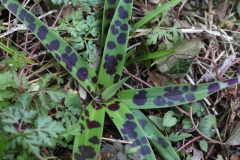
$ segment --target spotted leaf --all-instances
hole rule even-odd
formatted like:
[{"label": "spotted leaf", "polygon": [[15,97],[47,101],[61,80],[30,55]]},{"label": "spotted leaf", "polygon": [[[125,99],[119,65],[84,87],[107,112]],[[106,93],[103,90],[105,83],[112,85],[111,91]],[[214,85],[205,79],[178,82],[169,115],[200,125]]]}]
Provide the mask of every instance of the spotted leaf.
[{"label": "spotted leaf", "polygon": [[[105,9],[103,20],[103,27],[105,27],[108,32],[107,33],[106,41],[104,45],[104,49],[101,64],[98,80],[98,85],[97,92],[99,92],[117,83],[120,79],[125,60],[126,49],[127,45],[129,32],[129,28],[128,21],[129,21],[131,17],[132,7],[132,0],[105,0],[106,4],[109,7]],[[107,29],[108,27],[109,24],[109,30]]]},{"label": "spotted leaf", "polygon": [[105,110],[113,121],[116,126],[121,134],[124,140],[134,142],[130,145],[133,147],[140,147],[141,159],[147,159],[152,160],[156,159],[154,155],[149,142],[146,136],[144,131],[141,127],[141,126],[135,117],[132,113],[126,106],[115,99],[114,99],[107,103],[103,103],[102,105]]},{"label": "spotted leaf", "polygon": [[73,154],[73,159],[79,160],[92,159],[96,159],[97,156],[100,149],[101,143],[101,136],[102,136],[105,113],[105,112],[102,108],[97,106],[94,102],[91,102],[86,108],[82,114],[79,121],[80,127],[81,128],[80,135],[75,137],[74,143]]},{"label": "spotted leaf", "polygon": [[178,160],[180,159],[175,151],[172,147],[170,141],[158,130],[144,114],[139,110],[131,110],[134,115],[137,119],[139,123],[144,131],[149,140],[151,141],[153,145],[158,151],[164,159],[169,160]]},{"label": "spotted leaf", "polygon": [[117,96],[120,101],[129,108],[132,109],[143,109],[158,108],[162,108],[180,105],[200,100],[214,93],[215,92],[232,85],[240,82],[240,76],[238,76],[238,77],[223,81],[224,82],[217,82],[201,84],[193,86],[192,86],[185,84],[163,87],[159,87],[144,89],[126,90],[118,92]]},{"label": "spotted leaf", "polygon": [[89,66],[77,52],[72,48],[60,37],[55,33],[48,28],[45,24],[21,6],[15,2],[11,0],[2,0],[4,6],[21,21],[28,27],[41,42],[51,53],[64,68],[86,89],[90,92],[89,93],[95,92],[96,86],[96,85],[92,80],[96,75],[95,71],[89,67]]}]

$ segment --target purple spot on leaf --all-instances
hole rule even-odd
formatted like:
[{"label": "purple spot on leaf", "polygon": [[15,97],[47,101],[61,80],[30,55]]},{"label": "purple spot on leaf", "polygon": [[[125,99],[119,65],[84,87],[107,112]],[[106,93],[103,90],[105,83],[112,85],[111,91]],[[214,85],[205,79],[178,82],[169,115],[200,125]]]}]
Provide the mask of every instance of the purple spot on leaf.
[{"label": "purple spot on leaf", "polygon": [[144,144],[148,143],[148,142],[147,138],[143,136],[143,137],[140,138],[140,139],[143,145]]},{"label": "purple spot on leaf", "polygon": [[8,6],[8,9],[15,14],[17,14],[18,5],[10,3]]},{"label": "purple spot on leaf", "polygon": [[88,128],[90,129],[97,128],[101,127],[101,124],[98,122],[94,120],[92,121],[88,119],[86,120]]},{"label": "purple spot on leaf", "polygon": [[29,24],[28,27],[32,32],[34,32],[36,28],[36,25],[34,24]]},{"label": "purple spot on leaf", "polygon": [[105,11],[105,15],[106,19],[111,20],[112,20],[113,16],[114,16],[115,10],[114,8],[109,8]]},{"label": "purple spot on leaf", "polygon": [[116,46],[115,42],[111,41],[110,40],[107,44],[108,49],[112,50],[116,48]]},{"label": "purple spot on leaf", "polygon": [[126,24],[122,24],[124,25],[121,25],[120,29],[123,31],[127,31],[128,29],[128,25]]},{"label": "purple spot on leaf", "polygon": [[91,89],[91,88],[88,84],[87,86],[87,90],[90,91]]},{"label": "purple spot on leaf", "polygon": [[165,93],[164,92],[164,97],[165,97],[170,100],[175,101],[183,102],[185,101],[182,95],[184,93],[179,90],[179,86],[175,86],[173,87],[166,87],[164,91]]},{"label": "purple spot on leaf", "polygon": [[168,147],[168,143],[164,140],[166,139],[160,138],[156,139],[158,140],[154,140],[164,148],[167,148]]},{"label": "purple spot on leaf", "polygon": [[76,74],[79,79],[84,82],[88,77],[88,71],[86,67],[83,67],[79,69],[78,70]]},{"label": "purple spot on leaf", "polygon": [[67,70],[72,71],[72,67],[76,65],[76,63],[78,60],[77,56],[74,54],[69,55],[65,53],[63,54],[62,55],[62,59],[65,63],[66,64],[66,68]]},{"label": "purple spot on leaf", "polygon": [[125,3],[132,3],[132,0],[124,0]]},{"label": "purple spot on leaf", "polygon": [[108,2],[111,6],[112,5],[117,1],[115,0],[108,0]]},{"label": "purple spot on leaf", "polygon": [[119,83],[120,76],[121,75],[117,74],[114,76],[114,83],[115,85],[118,81]]},{"label": "purple spot on leaf", "polygon": [[109,110],[114,111],[118,110],[120,108],[119,103],[118,101],[113,104],[110,104],[108,107]]},{"label": "purple spot on leaf", "polygon": [[184,97],[188,100],[187,101],[191,102],[195,100],[195,95],[193,94],[188,94]]},{"label": "purple spot on leaf", "polygon": [[121,129],[121,132],[126,135],[130,138],[132,139],[136,138],[138,134],[136,134],[138,133],[134,131],[137,126],[134,122],[130,121],[128,121],[123,124],[123,129]]},{"label": "purple spot on leaf", "polygon": [[153,101],[156,106],[162,106],[166,104],[166,100],[162,97],[161,96],[157,96],[154,100],[155,101]]},{"label": "purple spot on leaf", "polygon": [[121,25],[121,21],[117,20],[116,19],[115,24],[116,26],[120,26]]},{"label": "purple spot on leaf", "polygon": [[94,136],[90,138],[89,141],[90,142],[93,144],[100,144],[100,141],[98,137],[96,136]]},{"label": "purple spot on leaf", "polygon": [[210,84],[208,88],[208,94],[210,94],[214,92],[219,90],[220,89],[220,85],[217,83],[212,83],[214,84]]},{"label": "purple spot on leaf", "polygon": [[136,139],[131,145],[131,147],[136,147],[141,145],[141,141],[138,139]]},{"label": "purple spot on leaf", "polygon": [[57,54],[56,53],[56,58],[59,62],[61,59],[61,57]]},{"label": "purple spot on leaf", "polygon": [[133,118],[135,117],[131,114],[128,113],[124,116],[129,120],[135,119]]},{"label": "purple spot on leaf", "polygon": [[89,111],[86,109],[84,112],[84,113],[88,118],[89,116]]},{"label": "purple spot on leaf", "polygon": [[120,33],[117,38],[117,42],[120,44],[125,44],[126,42],[126,35],[127,37],[126,33]]},{"label": "purple spot on leaf", "polygon": [[121,19],[125,19],[128,18],[128,14],[127,10],[125,10],[123,6],[120,6],[118,10],[119,15],[118,15]]},{"label": "purple spot on leaf", "polygon": [[191,86],[191,91],[193,92],[197,90],[197,86]]},{"label": "purple spot on leaf", "polygon": [[117,54],[117,55],[116,57],[118,61],[121,61],[123,58],[122,54]]},{"label": "purple spot on leaf", "polygon": [[105,65],[103,65],[106,70],[106,73],[112,76],[114,73],[115,75],[117,64],[118,66],[118,63],[115,57],[116,56],[111,56],[108,54],[106,54],[105,57],[106,62],[103,64]]},{"label": "purple spot on leaf", "polygon": [[37,34],[39,38],[39,39],[43,40],[46,39],[46,35],[48,34],[48,28],[47,30],[46,26],[43,26],[39,27]]},{"label": "purple spot on leaf", "polygon": [[95,84],[97,81],[97,77],[95,76],[93,77],[92,78],[92,82]]},{"label": "purple spot on leaf", "polygon": [[147,124],[147,121],[143,119],[138,119],[138,121],[141,126],[144,131]]},{"label": "purple spot on leaf", "polygon": [[171,101],[168,101],[167,104],[169,106],[173,106],[175,104]]},{"label": "purple spot on leaf", "polygon": [[98,88],[101,89],[104,87],[102,84],[98,84]]},{"label": "purple spot on leaf", "polygon": [[95,152],[93,147],[92,146],[88,146],[82,145],[78,147],[79,153],[74,153],[74,156],[76,160],[81,160],[92,159],[96,156],[96,152]]},{"label": "purple spot on leaf", "polygon": [[183,91],[186,92],[189,90],[188,86],[183,86]]},{"label": "purple spot on leaf", "polygon": [[141,90],[139,91],[138,92],[138,93],[134,95],[133,99],[133,103],[134,103],[139,106],[141,106],[145,104],[147,100],[147,95],[146,97],[147,92],[145,90]]},{"label": "purple spot on leaf", "polygon": [[118,29],[115,28],[115,25],[112,25],[111,27],[111,31],[113,35],[117,35],[119,33]]},{"label": "purple spot on leaf", "polygon": [[84,116],[81,116],[81,120],[84,120]]},{"label": "purple spot on leaf", "polygon": [[142,155],[146,155],[151,153],[151,149],[147,146],[141,146],[140,152]]},{"label": "purple spot on leaf", "polygon": [[65,52],[68,54],[70,54],[72,51],[71,47],[69,46],[68,45],[65,49]]},{"label": "purple spot on leaf", "polygon": [[225,84],[226,82],[229,86],[234,84],[238,83],[238,78],[232,78],[234,79],[231,79],[224,81]]}]

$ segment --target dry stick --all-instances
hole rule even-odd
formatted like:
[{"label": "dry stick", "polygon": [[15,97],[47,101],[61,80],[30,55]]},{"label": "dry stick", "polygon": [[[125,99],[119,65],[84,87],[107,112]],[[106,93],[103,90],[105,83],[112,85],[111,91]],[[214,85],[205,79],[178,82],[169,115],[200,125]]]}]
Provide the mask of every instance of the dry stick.
[{"label": "dry stick", "polygon": [[153,86],[147,83],[134,75],[129,72],[125,70],[123,72],[126,74],[131,76],[138,81],[139,81],[149,87],[152,88]]},{"label": "dry stick", "polygon": [[199,131],[193,120],[192,113],[192,109],[193,103],[191,103],[190,108],[190,119],[192,123],[193,126],[198,133],[205,139],[210,141],[210,143],[214,143],[222,145],[224,145],[226,144],[212,139],[206,136]]},{"label": "dry stick", "polygon": [[190,144],[197,140],[201,138],[203,136],[197,136],[199,137],[194,137],[196,138],[192,139],[185,144],[176,151],[178,152],[180,151]]},{"label": "dry stick", "polygon": [[102,137],[101,139],[104,140],[112,142],[118,142],[126,144],[132,144],[133,142],[126,141],[122,140],[119,140],[107,138]]}]

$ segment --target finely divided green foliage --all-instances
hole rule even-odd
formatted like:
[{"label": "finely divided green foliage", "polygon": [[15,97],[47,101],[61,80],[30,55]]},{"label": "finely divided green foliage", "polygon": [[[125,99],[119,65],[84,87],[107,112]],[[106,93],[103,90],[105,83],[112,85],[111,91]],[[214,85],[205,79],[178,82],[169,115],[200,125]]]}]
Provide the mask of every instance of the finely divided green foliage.
[{"label": "finely divided green foliage", "polygon": [[[124,140],[128,140],[133,142],[132,146],[140,146],[139,152],[141,153],[142,159],[155,159],[147,137],[161,153],[161,147],[165,148],[171,156],[173,154],[175,159],[179,159],[174,150],[170,147],[166,146],[167,143],[162,143],[165,138],[160,134],[154,138],[160,138],[160,141],[155,141],[151,134],[143,127],[143,122],[139,117],[140,111],[131,111],[128,109],[140,109],[161,108],[184,104],[199,100],[221,89],[240,82],[240,77],[221,82],[193,86],[185,85],[171,86],[159,88],[120,91],[117,95],[118,99],[114,98],[108,102],[101,100],[101,94],[95,94],[100,93],[111,86],[117,83],[120,79],[122,72],[125,56],[129,29],[128,22],[131,16],[132,4],[132,0],[106,0],[106,5],[104,10],[103,25],[105,32],[108,36],[103,36],[103,43],[104,49],[99,76],[98,78],[96,74],[80,56],[64,41],[35,17],[20,6],[11,0],[2,0],[4,6],[20,19],[40,40],[51,52],[52,54],[73,76],[89,93],[93,97],[93,101],[87,106],[79,121],[81,128],[80,136],[76,136],[74,143],[73,156],[74,159],[96,159],[101,143],[101,138],[103,127],[104,116],[106,111],[113,120],[119,131],[122,135]],[[161,11],[157,10],[153,11],[153,15],[159,14],[163,9],[166,9],[180,1],[171,1],[162,6]],[[148,16],[134,26],[136,30],[152,18]],[[152,126],[149,131],[156,133]],[[132,114],[135,113],[136,117]]]}]

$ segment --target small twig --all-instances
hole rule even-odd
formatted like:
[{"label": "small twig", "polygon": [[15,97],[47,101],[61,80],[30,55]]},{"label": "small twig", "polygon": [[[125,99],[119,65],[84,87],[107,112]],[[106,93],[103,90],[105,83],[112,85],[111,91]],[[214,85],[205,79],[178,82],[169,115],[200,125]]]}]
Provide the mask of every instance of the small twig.
[{"label": "small twig", "polygon": [[203,136],[197,136],[199,137],[194,137],[196,138],[192,139],[185,144],[176,151],[178,152],[180,151],[190,144],[197,140],[201,138]]},{"label": "small twig", "polygon": [[192,123],[193,126],[200,135],[205,139],[210,141],[210,143],[214,143],[222,145],[226,145],[224,143],[214,140],[206,136],[199,131],[193,120],[192,113],[192,109],[193,103],[191,103],[190,108],[190,119]]},{"label": "small twig", "polygon": [[131,76],[138,81],[142,83],[151,88],[153,87],[153,86],[147,83],[134,75],[129,72],[125,69],[123,72],[126,74]]},{"label": "small twig", "polygon": [[107,138],[102,137],[102,140],[104,140],[112,142],[119,142],[125,144],[132,144],[132,142],[121,140],[119,140]]}]

